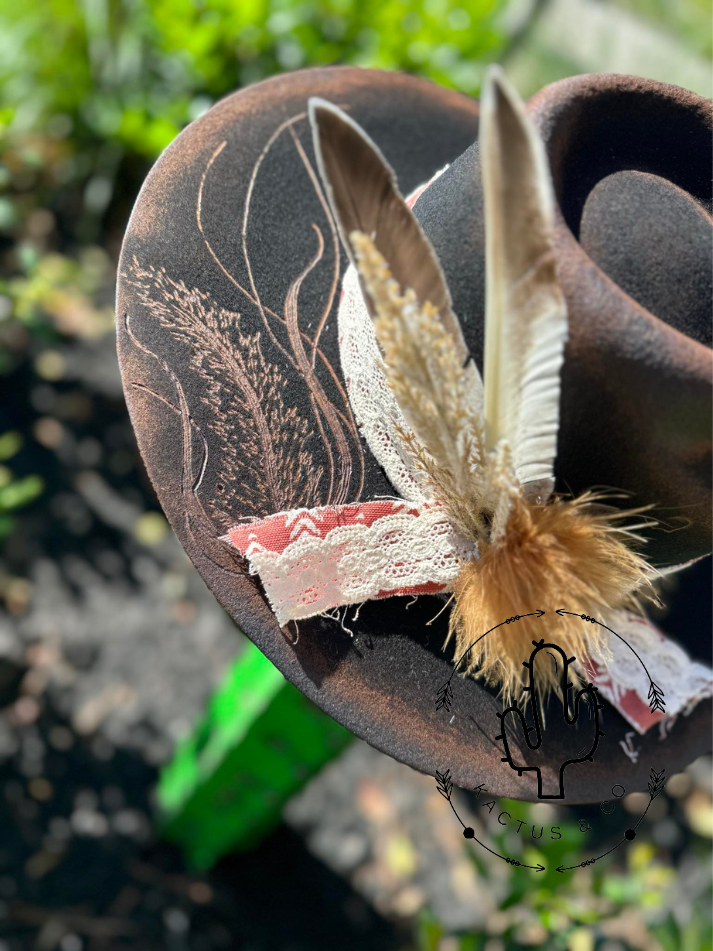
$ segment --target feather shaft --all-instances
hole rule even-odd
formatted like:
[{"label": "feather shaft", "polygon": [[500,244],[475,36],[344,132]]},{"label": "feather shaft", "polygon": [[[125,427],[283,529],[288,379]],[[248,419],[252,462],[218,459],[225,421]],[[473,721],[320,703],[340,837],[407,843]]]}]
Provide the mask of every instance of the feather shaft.
[{"label": "feather shaft", "polygon": [[516,473],[523,485],[532,484],[535,493],[545,502],[554,488],[553,472],[559,422],[560,373],[567,334],[566,304],[558,283],[552,241],[554,199],[544,147],[521,101],[499,68],[493,66],[488,72],[482,98],[481,147],[485,213],[486,253],[486,289],[484,405],[486,447],[491,451],[503,438],[510,443]]}]

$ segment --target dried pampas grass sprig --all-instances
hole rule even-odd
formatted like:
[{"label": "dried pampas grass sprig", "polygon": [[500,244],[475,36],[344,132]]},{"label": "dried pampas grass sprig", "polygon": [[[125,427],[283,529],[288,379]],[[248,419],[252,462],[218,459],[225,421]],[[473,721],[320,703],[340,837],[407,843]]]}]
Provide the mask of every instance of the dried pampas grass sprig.
[{"label": "dried pampas grass sprig", "polygon": [[468,377],[452,336],[444,325],[435,307],[427,302],[421,306],[412,288],[402,292],[383,257],[367,234],[356,231],[349,236],[360,275],[374,307],[374,328],[383,354],[387,378],[411,431],[401,430],[400,435],[417,466],[429,480],[435,496],[448,510],[454,526],[466,536],[485,537],[487,527],[482,510],[482,489],[477,483],[477,466],[484,454],[482,420],[468,399]]}]

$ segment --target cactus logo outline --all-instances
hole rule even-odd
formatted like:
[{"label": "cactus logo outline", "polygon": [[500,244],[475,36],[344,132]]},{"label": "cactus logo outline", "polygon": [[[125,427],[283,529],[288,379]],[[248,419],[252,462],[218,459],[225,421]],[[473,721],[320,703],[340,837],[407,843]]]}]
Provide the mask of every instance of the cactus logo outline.
[{"label": "cactus logo outline", "polygon": [[[545,642],[544,638],[539,641],[533,641],[533,650],[528,661],[523,661],[523,666],[529,670],[529,683],[522,688],[520,704],[529,696],[532,706],[533,725],[528,726],[524,711],[518,703],[513,703],[497,715],[501,721],[502,732],[495,737],[496,741],[502,740],[506,755],[501,759],[521,776],[525,772],[535,772],[538,779],[538,800],[565,799],[564,776],[566,768],[574,763],[592,762],[600,739],[603,735],[600,712],[604,706],[599,700],[596,686],[590,682],[573,694],[571,702],[572,713],[570,715],[570,693],[574,688],[573,682],[569,680],[569,671],[576,658],[568,657],[559,645]],[[554,659],[553,650],[559,654],[562,660],[560,683],[564,722],[572,727],[578,721],[582,703],[586,703],[590,713],[594,714],[593,738],[590,747],[582,750],[574,757],[564,760],[559,769],[557,791],[544,793],[542,772],[540,766],[516,763],[508,736],[506,718],[510,717],[520,731],[524,742],[524,748],[535,752],[541,747],[543,738],[542,715],[534,675],[534,665],[538,654],[545,651]],[[530,739],[534,733],[534,742]]]}]

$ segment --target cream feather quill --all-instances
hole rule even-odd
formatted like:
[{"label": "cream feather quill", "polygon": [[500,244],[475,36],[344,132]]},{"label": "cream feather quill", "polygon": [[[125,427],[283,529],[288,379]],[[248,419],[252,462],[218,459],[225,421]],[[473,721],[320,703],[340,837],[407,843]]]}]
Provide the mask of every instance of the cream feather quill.
[{"label": "cream feather quill", "polygon": [[567,332],[567,307],[557,279],[552,240],[554,200],[545,149],[522,103],[498,66],[488,69],[481,101],[481,155],[484,195],[486,251],[486,315],[485,319],[484,408],[486,447],[492,451],[501,439],[506,439],[512,449],[514,469],[522,485],[531,487],[528,494],[546,501],[554,487],[554,467],[559,419],[560,375]]}]

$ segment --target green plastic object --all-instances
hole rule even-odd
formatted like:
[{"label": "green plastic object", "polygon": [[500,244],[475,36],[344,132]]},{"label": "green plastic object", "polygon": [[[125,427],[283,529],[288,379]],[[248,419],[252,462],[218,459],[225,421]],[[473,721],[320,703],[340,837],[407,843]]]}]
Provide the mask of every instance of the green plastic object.
[{"label": "green plastic object", "polygon": [[173,759],[162,769],[157,790],[164,836],[179,845],[193,868],[208,869],[226,851],[250,849],[280,822],[282,804],[346,746],[354,736],[324,713],[293,687],[261,652],[249,642],[209,701],[208,710],[190,734],[178,744]]}]

